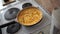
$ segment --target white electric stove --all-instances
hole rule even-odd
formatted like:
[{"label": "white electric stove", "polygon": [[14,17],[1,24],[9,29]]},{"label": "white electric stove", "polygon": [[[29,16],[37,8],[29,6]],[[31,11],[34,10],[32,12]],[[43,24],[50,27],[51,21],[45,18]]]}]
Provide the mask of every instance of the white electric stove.
[{"label": "white electric stove", "polygon": [[[32,34],[32,33],[34,34],[33,32],[35,32],[35,31],[40,31],[43,28],[51,23],[51,19],[50,18],[52,17],[48,13],[46,13],[46,11],[38,4],[34,0],[19,0],[6,6],[6,7],[0,10],[0,26],[2,26],[2,25],[5,26],[6,25],[6,27],[4,27],[2,28],[2,34],[11,34],[11,33],[7,33],[7,29],[10,24],[9,23],[11,23],[12,21],[17,21],[15,20],[17,18],[14,16],[15,15],[17,14],[17,12],[13,12],[14,15],[12,15],[11,17],[5,17],[5,16],[8,16],[11,12],[10,13],[8,11],[10,11],[10,10],[12,11],[16,9],[16,11],[22,10],[23,8],[28,7],[25,5],[23,6],[23,4],[27,3],[28,4],[28,6],[33,6],[39,8],[40,10],[42,10],[43,13],[43,19],[41,20],[42,21],[35,25],[30,27],[26,27],[21,25],[21,28],[17,32],[13,33],[12,34],[30,34],[30,33]],[[12,16],[15,18],[12,18]],[[23,7],[22,7],[23,6]],[[11,8],[12,8],[12,9]],[[17,8],[17,9],[16,8]],[[9,14],[8,13],[9,13]],[[8,24],[9,24],[9,25]],[[7,26],[8,25],[8,26]],[[45,31],[44,32],[45,32]]]}]

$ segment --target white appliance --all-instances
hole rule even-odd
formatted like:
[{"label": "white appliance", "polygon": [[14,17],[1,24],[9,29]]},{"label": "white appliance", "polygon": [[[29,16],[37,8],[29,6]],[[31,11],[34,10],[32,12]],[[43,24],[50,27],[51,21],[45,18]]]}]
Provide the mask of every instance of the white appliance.
[{"label": "white appliance", "polygon": [[[4,8],[1,9],[0,12],[1,10],[0,15],[0,26],[4,26],[2,28],[2,34],[10,34],[8,33],[7,33],[6,29],[7,31],[7,27],[10,25],[7,24],[11,24],[12,21],[17,21],[15,19],[17,18],[9,20],[4,19],[6,18],[4,17],[6,12],[11,8],[17,8],[21,10],[24,9],[22,7],[24,3],[31,3],[32,5],[33,6],[39,8],[41,11],[42,9],[43,14],[43,18],[42,21],[35,25],[31,27],[26,27],[21,25],[21,29],[17,32],[13,34],[28,34],[32,33],[37,30],[39,30],[48,25],[51,23],[51,18],[50,20],[51,16],[47,13],[46,12],[39,4],[38,4],[33,0],[17,0],[17,1],[8,5]],[[13,13],[14,13],[14,12],[13,11]],[[7,25],[8,25],[8,26],[7,26]]]}]

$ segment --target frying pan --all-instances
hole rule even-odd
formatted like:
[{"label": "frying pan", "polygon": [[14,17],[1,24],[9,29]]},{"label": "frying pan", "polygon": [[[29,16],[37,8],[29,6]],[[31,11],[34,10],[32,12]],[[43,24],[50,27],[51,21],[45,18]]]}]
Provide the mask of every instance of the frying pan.
[{"label": "frying pan", "polygon": [[[40,11],[37,7],[29,6],[31,7],[27,7],[18,12],[17,17],[18,24],[19,23],[22,25],[26,26],[30,26],[34,25],[38,23],[42,20],[43,16],[41,9]],[[34,23],[32,21],[32,24],[21,24],[23,23],[19,21],[20,17],[19,19],[21,12],[22,12],[26,10],[28,10],[29,9],[36,9],[41,12],[41,16],[38,21]]]}]

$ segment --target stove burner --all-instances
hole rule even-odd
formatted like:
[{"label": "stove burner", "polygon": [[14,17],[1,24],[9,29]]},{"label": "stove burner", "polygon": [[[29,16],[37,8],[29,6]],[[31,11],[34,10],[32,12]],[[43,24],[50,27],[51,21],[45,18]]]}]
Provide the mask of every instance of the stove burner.
[{"label": "stove burner", "polygon": [[7,32],[11,34],[13,34],[17,32],[21,27],[21,25],[14,21],[11,23],[15,22],[15,24],[13,24],[7,27]]},{"label": "stove burner", "polygon": [[16,18],[17,14],[19,10],[18,8],[10,8],[10,10],[9,8],[7,12],[6,10],[6,14],[5,12],[4,16],[6,20],[10,20]]},{"label": "stove burner", "polygon": [[33,5],[30,3],[24,3],[22,6],[22,8],[25,8],[31,6]]}]

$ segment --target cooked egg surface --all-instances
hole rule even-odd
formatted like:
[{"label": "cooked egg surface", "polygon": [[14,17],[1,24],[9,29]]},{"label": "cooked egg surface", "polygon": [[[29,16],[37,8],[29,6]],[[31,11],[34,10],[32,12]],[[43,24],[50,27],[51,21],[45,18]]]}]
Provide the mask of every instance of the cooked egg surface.
[{"label": "cooked egg surface", "polygon": [[28,8],[27,8],[21,11],[20,12],[18,15],[18,21],[20,24],[27,25],[32,25],[38,23],[42,18],[42,13],[39,9],[32,7]]}]

